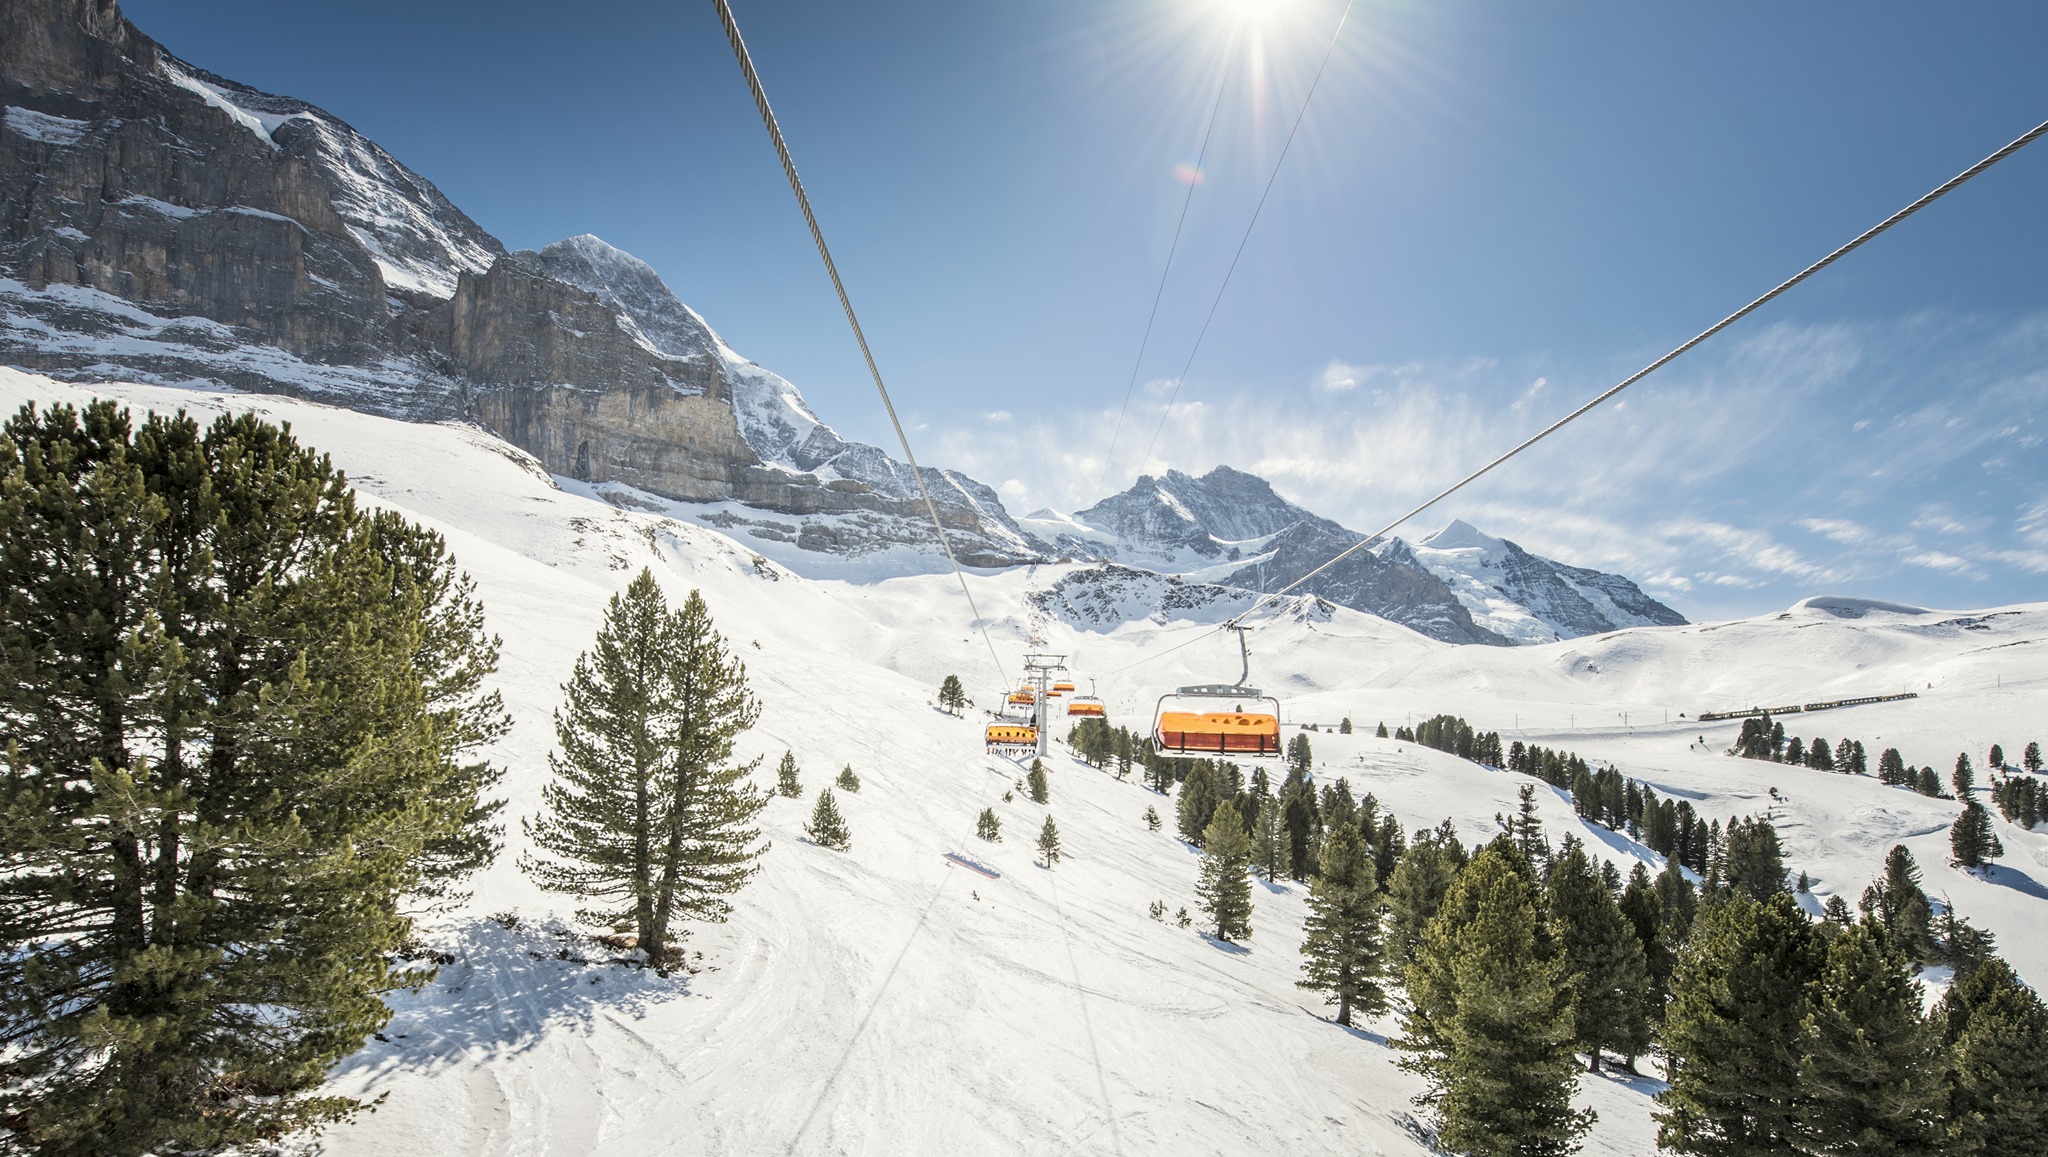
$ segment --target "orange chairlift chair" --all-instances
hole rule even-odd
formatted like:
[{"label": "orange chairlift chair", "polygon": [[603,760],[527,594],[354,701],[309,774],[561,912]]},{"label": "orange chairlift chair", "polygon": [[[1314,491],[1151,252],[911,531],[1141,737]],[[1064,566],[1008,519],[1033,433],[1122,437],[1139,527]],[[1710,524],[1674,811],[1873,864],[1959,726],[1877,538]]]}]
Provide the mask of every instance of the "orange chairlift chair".
[{"label": "orange chairlift chair", "polygon": [[[1282,752],[1279,735],[1280,701],[1248,685],[1249,663],[1243,625],[1232,623],[1226,626],[1238,634],[1242,664],[1240,679],[1236,683],[1184,686],[1161,696],[1154,712],[1153,743],[1156,751],[1177,755],[1211,755],[1252,757],[1278,757]],[[1170,709],[1169,700],[1190,702],[1176,702]]]}]

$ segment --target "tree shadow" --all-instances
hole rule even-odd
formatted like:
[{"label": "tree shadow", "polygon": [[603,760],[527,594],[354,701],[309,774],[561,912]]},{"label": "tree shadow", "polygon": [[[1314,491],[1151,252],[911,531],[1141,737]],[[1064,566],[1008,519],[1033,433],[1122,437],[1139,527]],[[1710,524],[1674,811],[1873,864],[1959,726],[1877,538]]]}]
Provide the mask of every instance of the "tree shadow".
[{"label": "tree shadow", "polygon": [[1217,950],[1239,956],[1247,956],[1251,953],[1250,947],[1233,942],[1219,939],[1209,932],[1203,932],[1199,934],[1204,941]]},{"label": "tree shadow", "polygon": [[2048,899],[2048,888],[2027,873],[2012,867],[1993,864],[1981,870],[1980,877],[1988,882],[2012,889],[2037,899]]},{"label": "tree shadow", "polygon": [[385,997],[394,1014],[383,1030],[334,1070],[333,1076],[378,1075],[407,1070],[434,1072],[480,1053],[502,1056],[529,1050],[548,1030],[589,1024],[602,1015],[642,1016],[650,1007],[690,995],[690,976],[677,970],[666,977],[630,961],[615,959],[600,946],[562,926],[509,928],[495,919],[476,918],[435,939],[433,948],[452,957],[432,982],[416,990],[398,990]]}]

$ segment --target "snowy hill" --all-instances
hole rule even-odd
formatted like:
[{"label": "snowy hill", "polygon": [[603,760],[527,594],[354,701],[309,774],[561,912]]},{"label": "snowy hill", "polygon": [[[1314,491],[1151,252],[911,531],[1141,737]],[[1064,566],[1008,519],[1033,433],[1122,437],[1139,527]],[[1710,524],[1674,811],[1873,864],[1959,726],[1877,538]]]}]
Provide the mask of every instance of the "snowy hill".
[{"label": "snowy hill", "polygon": [[[1033,866],[1029,838],[1049,809],[1001,795],[1020,769],[982,754],[976,722],[936,711],[932,692],[952,672],[988,704],[1034,633],[1096,685],[1116,722],[1142,724],[1162,686],[1235,676],[1235,648],[1206,631],[1235,608],[1172,590],[1200,582],[1115,572],[1125,601],[1091,622],[1052,611],[1094,608],[1065,581],[1099,568],[1079,564],[1013,569],[971,581],[1007,671],[993,671],[950,575],[847,581],[777,564],[745,541],[658,510],[631,509],[465,423],[406,423],[290,399],[119,385],[81,387],[0,369],[0,408],[110,396],[139,408],[254,409],[334,455],[364,497],[443,530],[506,644],[498,682],[516,723],[494,754],[506,769],[510,845],[464,909],[434,918],[428,938],[453,960],[425,990],[393,995],[393,1023],[333,1076],[336,1089],[389,1099],[325,1141],[326,1153],[1018,1153],[1426,1153],[1410,1117],[1418,1080],[1394,1066],[1392,1017],[1342,1031],[1297,980],[1304,896],[1297,886],[1256,886],[1252,940],[1224,946],[1146,915],[1149,902],[1192,906],[1197,854],[1139,817],[1172,801],[1057,756],[1050,799],[1068,857],[1052,872]],[[1947,766],[1957,751],[2021,746],[2048,717],[2048,603],[1956,613],[1823,598],[1741,622],[1629,629],[1582,640],[1512,648],[1452,646],[1373,616],[1310,601],[1259,621],[1251,639],[1253,677],[1282,697],[1288,729],[1314,721],[1318,779],[1344,776],[1414,828],[1451,818],[1467,839],[1487,837],[1525,779],[1371,735],[1370,728],[1453,711],[1484,728],[1603,760],[1716,818],[1769,812],[1816,895],[1858,895],[1894,841],[1913,848],[1934,894],[1998,936],[2001,950],[2033,984],[2048,980],[2048,837],[1995,821],[2009,854],[1987,879],[1943,867],[1955,806],[1853,777],[1722,756],[1738,725],[1692,723],[1701,710],[1917,689],[1919,699],[1786,717],[1789,731],[1900,747],[1909,761]],[[604,600],[645,565],[673,592],[697,587],[744,658],[765,710],[745,753],[795,751],[810,789],[851,763],[865,787],[842,798],[854,844],[843,856],[803,842],[804,800],[774,800],[763,816],[773,846],[729,924],[690,930],[702,971],[666,979],[617,966],[567,925],[570,903],[536,890],[518,873],[519,817],[538,806],[559,685],[596,630]],[[1586,1152],[1636,1157],[1653,1149],[1649,1077],[1581,1076],[1579,1101],[1600,1113]],[[1653,853],[1577,819],[1564,795],[1544,787],[1538,801],[1552,839],[1570,831],[1622,867]],[[940,854],[971,843],[1002,876],[993,881],[947,866]],[[985,806],[1003,819],[1004,843],[973,843],[973,818]],[[1347,737],[1326,730],[1347,715],[1361,726]]]}]

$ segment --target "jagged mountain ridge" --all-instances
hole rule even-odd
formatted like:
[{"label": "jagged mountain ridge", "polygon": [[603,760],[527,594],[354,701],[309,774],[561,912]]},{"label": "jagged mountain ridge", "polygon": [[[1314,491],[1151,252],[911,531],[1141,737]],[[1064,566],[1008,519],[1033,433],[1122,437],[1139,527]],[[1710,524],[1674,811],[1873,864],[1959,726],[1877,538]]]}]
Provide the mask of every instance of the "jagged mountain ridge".
[{"label": "jagged mountain ridge", "polygon": [[[0,13],[0,190],[10,211],[0,222],[0,359],[71,380],[199,381],[299,396],[408,420],[468,419],[534,455],[554,474],[591,483],[613,500],[661,499],[716,504],[698,517],[757,540],[840,557],[929,552],[935,546],[911,469],[876,447],[846,441],[811,410],[793,384],[735,352],[643,262],[587,234],[534,251],[509,252],[428,182],[335,116],[302,100],[257,91],[179,59],[134,28],[111,0],[10,0]],[[962,562],[997,567],[1060,557],[1147,565],[1234,591],[1275,589],[1358,539],[1356,534],[1288,502],[1256,475],[1221,467],[1198,479],[1176,471],[1109,497],[1072,519],[1013,519],[991,487],[952,470],[922,471]],[[1357,553],[1313,580],[1305,590],[1452,642],[1508,643],[1483,593],[1468,592],[1443,568],[1388,549]],[[1618,609],[1649,602],[1625,578],[1514,559],[1549,615],[1522,616],[1574,635],[1624,624]]]},{"label": "jagged mountain ridge", "polygon": [[[0,20],[0,360],[75,381],[123,378],[171,384],[199,382],[298,396],[408,420],[469,419],[539,458],[554,474],[688,502],[733,502],[819,524],[810,541],[848,555],[934,544],[913,477],[879,449],[844,441],[812,416],[788,384],[733,353],[641,263],[588,237],[533,252],[509,252],[426,181],[331,113],[299,100],[255,90],[178,59],[134,27],[111,0],[7,0]],[[1047,547],[1020,532],[988,487],[948,471],[925,476],[962,560],[989,566],[1037,560]]]},{"label": "jagged mountain ridge", "polygon": [[[1624,577],[1547,560],[1456,520],[1419,546],[1397,538],[1354,553],[1307,581],[1301,590],[1347,607],[1374,613],[1442,641],[1501,645],[1581,637],[1633,626],[1682,624],[1687,620]],[[1057,533],[1056,542],[1122,561],[1195,575],[1222,585],[1260,591],[1279,590],[1364,538],[1279,496],[1264,479],[1229,467],[1219,467],[1198,478],[1173,470],[1160,479],[1142,475],[1131,488],[1076,513],[1064,524],[1049,511],[1023,521],[1052,538],[1063,524],[1077,529]]]}]

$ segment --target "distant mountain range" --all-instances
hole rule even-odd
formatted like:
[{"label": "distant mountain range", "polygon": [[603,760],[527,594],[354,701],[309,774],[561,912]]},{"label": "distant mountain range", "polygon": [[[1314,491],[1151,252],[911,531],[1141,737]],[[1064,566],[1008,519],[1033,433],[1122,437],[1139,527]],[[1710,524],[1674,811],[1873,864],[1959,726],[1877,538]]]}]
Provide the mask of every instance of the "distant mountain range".
[{"label": "distant mountain range", "polygon": [[[174,57],[122,17],[112,0],[9,0],[0,11],[0,361],[75,381],[120,379],[282,393],[411,420],[469,419],[610,500],[706,503],[698,517],[771,550],[879,559],[937,547],[910,468],[877,447],[844,440],[811,410],[793,384],[736,353],[644,263],[588,234],[533,251],[510,252],[420,176],[325,109],[241,85]],[[991,568],[1067,559],[1124,564],[1097,577],[1116,589],[1086,593],[1087,576],[1063,584],[1059,607],[1232,606],[1303,575],[1361,536],[1280,498],[1264,479],[1221,466],[1199,478],[1170,471],[1076,513],[1012,517],[991,487],[953,470],[922,471],[961,561]],[[1545,560],[1458,522],[1416,547],[1397,539],[1356,553],[1303,587],[1309,595],[1386,617],[1442,641],[1503,645],[1685,620],[1623,578]],[[1130,566],[1174,576],[1165,583],[1132,580]]]}]

